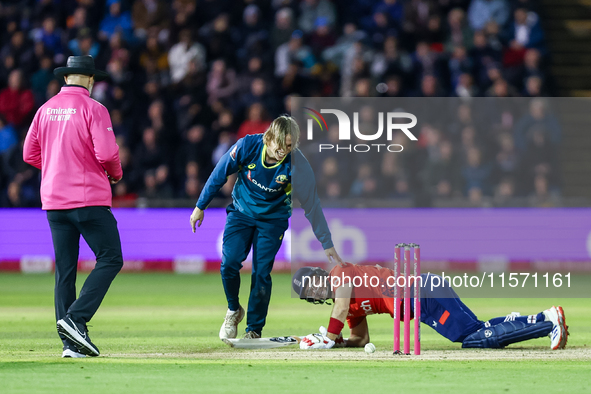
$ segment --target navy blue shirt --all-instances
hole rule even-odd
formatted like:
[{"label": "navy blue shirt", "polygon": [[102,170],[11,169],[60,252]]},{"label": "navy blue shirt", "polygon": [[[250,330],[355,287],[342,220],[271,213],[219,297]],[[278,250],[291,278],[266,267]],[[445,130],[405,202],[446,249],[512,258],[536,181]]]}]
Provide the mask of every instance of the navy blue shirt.
[{"label": "navy blue shirt", "polygon": [[[283,160],[271,165],[265,164],[264,158],[267,147],[263,141],[263,134],[256,134],[246,136],[238,141],[229,151],[222,156],[209,178],[196,205],[203,210],[209,205],[216,194],[226,182],[229,175],[237,172],[237,179],[232,194],[233,204],[238,211],[255,219],[265,220],[276,219],[287,219],[292,215],[292,190],[301,204],[317,238],[322,243],[324,250],[333,247],[330,232],[322,210],[316,188],[314,175],[311,167],[301,152],[297,149],[285,156]],[[295,175],[293,179],[296,183],[292,186],[292,175]]]}]

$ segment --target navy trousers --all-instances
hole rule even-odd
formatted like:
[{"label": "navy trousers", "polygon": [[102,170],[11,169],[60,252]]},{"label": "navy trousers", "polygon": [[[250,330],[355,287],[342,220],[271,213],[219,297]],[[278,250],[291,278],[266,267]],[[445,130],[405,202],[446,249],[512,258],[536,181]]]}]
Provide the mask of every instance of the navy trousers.
[{"label": "navy trousers", "polygon": [[[430,283],[432,275],[422,274],[421,276],[424,284],[421,288],[421,322],[428,325],[440,334],[453,342],[462,342],[465,337],[484,327],[484,322],[478,319],[474,313],[463,303],[455,291],[449,286],[442,286],[430,291],[431,285]],[[414,314],[414,298],[411,301],[411,309]],[[411,295],[414,291],[414,286],[412,286]]]},{"label": "navy trousers", "polygon": [[[109,207],[95,206],[63,210],[48,210],[47,215],[52,235],[55,254],[55,305],[56,321],[70,315],[72,319],[84,324],[89,321],[97,311],[113,280],[122,267],[123,263],[120,238],[116,221]],[[80,235],[82,235],[96,256],[96,265],[87,278],[81,290],[78,298],[76,298],[76,281],[79,252]],[[63,341],[67,340],[60,335]]]},{"label": "navy trousers", "polygon": [[246,331],[254,331],[260,335],[265,324],[271,295],[272,286],[271,273],[276,255],[281,245],[284,233],[288,227],[288,219],[266,220],[256,220],[235,210],[234,206],[230,205],[227,209],[228,214],[223,237],[221,276],[228,304],[228,308],[234,311],[239,309],[240,270],[251,248],[253,249],[253,256],[251,282],[247,313],[247,326]]}]

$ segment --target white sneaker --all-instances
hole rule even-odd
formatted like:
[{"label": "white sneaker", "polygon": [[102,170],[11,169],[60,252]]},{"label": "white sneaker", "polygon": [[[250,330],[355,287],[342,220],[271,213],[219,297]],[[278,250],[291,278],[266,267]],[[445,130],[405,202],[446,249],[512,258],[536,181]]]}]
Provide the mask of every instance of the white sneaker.
[{"label": "white sneaker", "polygon": [[236,338],[237,334],[237,329],[238,325],[243,319],[245,315],[245,310],[240,306],[238,311],[232,311],[228,309],[224,322],[221,327],[219,334],[219,338],[223,340],[223,339]]},{"label": "white sneaker", "polygon": [[62,356],[62,358],[84,358],[87,356],[83,354],[69,348],[65,348],[63,351]]},{"label": "white sneaker", "polygon": [[549,335],[551,342],[551,350],[563,349],[566,344],[568,332],[564,323],[564,313],[554,306],[542,312],[545,316],[545,320],[553,322],[553,328]]},{"label": "white sneaker", "polygon": [[244,333],[243,339],[257,339],[262,337],[257,333],[253,331],[248,331]]},{"label": "white sneaker", "polygon": [[563,338],[560,345],[560,349],[564,349],[565,348],[567,343],[568,337],[570,334],[568,330],[569,327],[566,324],[566,320],[563,308],[560,305],[557,307],[559,319],[564,328],[565,335],[563,335]]}]

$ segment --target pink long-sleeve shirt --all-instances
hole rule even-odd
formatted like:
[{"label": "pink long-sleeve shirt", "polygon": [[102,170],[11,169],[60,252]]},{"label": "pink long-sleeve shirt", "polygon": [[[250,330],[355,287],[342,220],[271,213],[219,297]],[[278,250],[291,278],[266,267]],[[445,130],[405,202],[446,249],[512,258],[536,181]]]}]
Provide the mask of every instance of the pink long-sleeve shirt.
[{"label": "pink long-sleeve shirt", "polygon": [[101,104],[89,97],[89,91],[83,87],[73,86],[64,86],[58,94],[46,102],[36,113],[26,137],[23,150],[23,160],[42,171],[41,191],[42,209],[47,210],[60,210],[91,206],[111,206],[112,198],[110,184],[107,174],[116,180],[122,178],[122,170],[117,146],[108,110]]}]

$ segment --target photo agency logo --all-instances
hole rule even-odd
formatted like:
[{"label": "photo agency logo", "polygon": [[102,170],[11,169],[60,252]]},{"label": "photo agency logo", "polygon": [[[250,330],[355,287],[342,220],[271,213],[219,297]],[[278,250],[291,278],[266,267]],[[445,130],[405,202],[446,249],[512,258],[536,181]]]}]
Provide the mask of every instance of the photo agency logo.
[{"label": "photo agency logo", "polygon": [[[377,143],[384,133],[384,122],[386,131],[386,138],[388,142],[392,142],[394,132],[399,131],[403,132],[411,141],[418,141],[417,137],[409,130],[417,125],[417,119],[415,115],[405,112],[378,112],[378,130],[373,134],[362,133],[359,128],[359,112],[353,112],[353,124],[351,128],[351,119],[344,111],[336,109],[321,109],[318,111],[308,107],[304,107],[306,114],[311,117],[307,121],[307,140],[314,140],[314,123],[318,126],[321,132],[328,132],[328,126],[325,117],[321,114],[331,114],[335,116],[338,122],[338,139],[344,143],[340,144],[319,143],[319,152],[328,151],[341,151],[365,153],[373,151],[376,152],[390,152],[395,153],[404,151],[402,144],[382,143]],[[346,143],[351,141],[352,137],[352,131],[356,138],[367,143],[354,144]]]}]

